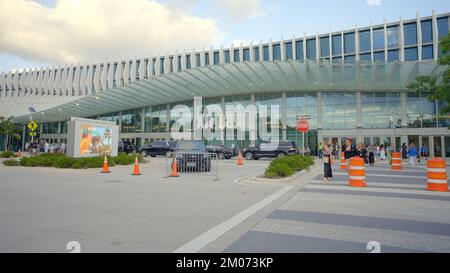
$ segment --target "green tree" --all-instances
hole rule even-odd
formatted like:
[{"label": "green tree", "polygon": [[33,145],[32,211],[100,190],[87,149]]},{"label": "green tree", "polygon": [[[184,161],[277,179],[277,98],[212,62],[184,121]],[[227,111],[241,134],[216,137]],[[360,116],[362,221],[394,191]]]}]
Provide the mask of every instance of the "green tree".
[{"label": "green tree", "polygon": [[448,117],[450,113],[450,54],[450,33],[441,39],[440,43],[440,47],[442,51],[443,55],[439,60],[439,65],[443,67],[442,72],[437,73],[436,75],[418,76],[413,83],[409,84],[408,88],[417,92],[417,93],[424,92],[429,92],[428,100],[433,102],[438,101],[441,103],[440,114]]},{"label": "green tree", "polygon": [[5,136],[6,138],[4,142],[4,150],[7,150],[8,145],[12,143],[13,138],[20,139],[21,139],[20,129],[19,131],[15,123],[11,121],[11,118],[8,118],[0,117],[0,136]]}]

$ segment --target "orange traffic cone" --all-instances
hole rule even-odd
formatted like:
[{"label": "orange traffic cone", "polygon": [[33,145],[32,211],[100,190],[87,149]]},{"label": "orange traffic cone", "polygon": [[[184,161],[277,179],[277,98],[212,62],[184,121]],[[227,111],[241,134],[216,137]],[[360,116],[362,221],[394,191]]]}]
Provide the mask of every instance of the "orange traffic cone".
[{"label": "orange traffic cone", "polygon": [[172,165],[171,166],[172,172],[170,176],[171,177],[179,177],[178,172],[177,159],[176,161],[175,153],[174,153]]},{"label": "orange traffic cone", "polygon": [[107,157],[105,154],[104,159],[103,168],[101,172],[102,173],[110,173],[107,159]]},{"label": "orange traffic cone", "polygon": [[19,148],[17,155],[18,158],[21,158],[22,156],[21,149]]},{"label": "orange traffic cone", "polygon": [[237,165],[244,165],[244,163],[241,151],[239,151],[237,161]]},{"label": "orange traffic cone", "polygon": [[141,175],[139,168],[139,162],[137,156],[136,157],[134,167],[133,173],[130,175]]}]

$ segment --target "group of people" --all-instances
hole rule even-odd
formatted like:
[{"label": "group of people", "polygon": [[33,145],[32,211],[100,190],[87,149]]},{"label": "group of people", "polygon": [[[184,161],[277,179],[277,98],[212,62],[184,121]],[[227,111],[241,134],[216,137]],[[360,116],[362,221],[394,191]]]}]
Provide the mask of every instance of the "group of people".
[{"label": "group of people", "polygon": [[[346,161],[347,169],[349,164],[349,159],[353,157],[359,157],[364,159],[365,164],[372,166],[374,166],[376,160],[386,161],[391,165],[392,154],[395,150],[391,144],[385,147],[383,144],[379,145],[371,145],[373,144],[366,145],[362,143],[353,146],[351,139],[346,139],[345,144],[340,148],[338,144],[334,143],[334,144],[329,140],[323,144],[319,143],[319,158],[322,158],[324,165],[324,180],[329,181],[333,177],[331,165],[333,158],[339,161],[340,151],[344,152],[344,156]],[[408,146],[404,142],[401,148],[402,158],[405,159],[409,159],[409,163],[414,169],[419,159],[427,157],[427,149],[424,144],[420,149],[420,155],[414,143],[412,143]]]},{"label": "group of people", "polygon": [[25,147],[24,151],[30,155],[33,156],[38,154],[39,153],[53,153],[51,152],[65,153],[66,151],[66,144],[65,142],[61,142],[61,144],[57,143],[51,144],[47,142],[49,141],[43,140],[39,141],[34,141],[25,143]]}]

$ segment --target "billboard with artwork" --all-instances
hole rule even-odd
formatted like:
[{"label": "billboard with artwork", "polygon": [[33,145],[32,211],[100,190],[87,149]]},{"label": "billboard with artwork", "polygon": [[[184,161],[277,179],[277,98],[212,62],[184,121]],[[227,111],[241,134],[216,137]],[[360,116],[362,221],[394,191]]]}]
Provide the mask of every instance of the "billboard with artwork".
[{"label": "billboard with artwork", "polygon": [[77,118],[73,118],[68,123],[68,140],[67,155],[73,157],[81,157],[100,156],[105,154],[114,156],[117,155],[118,143],[118,126],[113,122],[97,120]]}]

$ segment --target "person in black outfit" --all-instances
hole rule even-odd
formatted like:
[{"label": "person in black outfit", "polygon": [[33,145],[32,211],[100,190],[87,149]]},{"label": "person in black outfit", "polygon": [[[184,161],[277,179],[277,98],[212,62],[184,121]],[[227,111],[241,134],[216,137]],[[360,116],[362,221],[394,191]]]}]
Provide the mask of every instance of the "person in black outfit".
[{"label": "person in black outfit", "polygon": [[329,181],[333,177],[332,172],[331,164],[332,148],[329,146],[332,144],[328,143],[324,143],[322,151],[324,166],[324,180]]},{"label": "person in black outfit", "polygon": [[407,148],[406,143],[403,143],[401,149],[402,153],[402,157],[403,159],[407,159]]},{"label": "person in black outfit", "polygon": [[373,145],[370,145],[368,149],[369,154],[368,156],[369,164],[370,166],[374,166],[374,149]]}]

